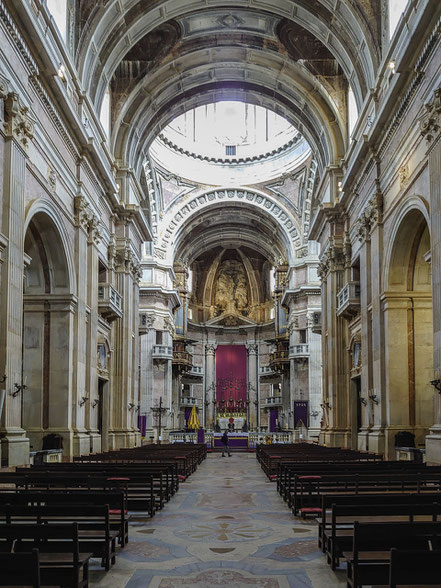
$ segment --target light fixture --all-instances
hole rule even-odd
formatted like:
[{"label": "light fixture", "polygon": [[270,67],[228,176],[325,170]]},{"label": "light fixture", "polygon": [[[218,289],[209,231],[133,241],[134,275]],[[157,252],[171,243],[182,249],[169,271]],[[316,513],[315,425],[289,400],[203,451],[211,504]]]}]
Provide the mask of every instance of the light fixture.
[{"label": "light fixture", "polygon": [[396,64],[395,60],[390,60],[388,64],[388,68],[392,71],[393,74],[395,74],[395,68]]},{"label": "light fixture", "polygon": [[342,181],[338,181],[338,190],[341,194],[342,190]]},{"label": "light fixture", "polygon": [[78,403],[81,408],[89,399],[89,397],[87,396],[82,396]]},{"label": "light fixture", "polygon": [[65,81],[65,66],[61,63],[60,63],[57,74],[59,78],[63,80],[61,81]]}]

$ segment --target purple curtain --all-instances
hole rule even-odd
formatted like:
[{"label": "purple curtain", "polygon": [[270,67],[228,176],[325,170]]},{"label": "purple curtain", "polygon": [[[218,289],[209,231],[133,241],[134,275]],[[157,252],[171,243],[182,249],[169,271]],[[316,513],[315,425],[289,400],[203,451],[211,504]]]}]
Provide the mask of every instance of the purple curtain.
[{"label": "purple curtain", "polygon": [[138,415],[138,427],[140,431],[142,437],[145,437],[146,435],[146,415]]},{"label": "purple curtain", "polygon": [[188,420],[189,420],[192,409],[191,407],[186,407],[185,410],[185,427],[187,430],[188,426]]},{"label": "purple curtain", "polygon": [[274,408],[270,408],[269,431],[270,432],[276,432],[277,424],[276,422],[278,418],[278,409],[279,408],[275,407]]},{"label": "purple curtain", "polygon": [[308,401],[294,401],[294,426],[296,427],[300,425],[300,420],[304,426],[308,427]]},{"label": "purple curtain", "polygon": [[200,443],[204,443],[205,441],[205,436],[204,434],[205,432],[203,428],[199,428],[197,432],[197,442]]},{"label": "purple curtain", "polygon": [[218,345],[216,352],[216,396],[217,402],[224,400],[226,407],[230,402],[230,397],[233,401],[233,406],[237,407],[238,400],[242,400],[242,405],[245,405],[247,393],[246,387],[247,369],[247,353],[245,345]]}]

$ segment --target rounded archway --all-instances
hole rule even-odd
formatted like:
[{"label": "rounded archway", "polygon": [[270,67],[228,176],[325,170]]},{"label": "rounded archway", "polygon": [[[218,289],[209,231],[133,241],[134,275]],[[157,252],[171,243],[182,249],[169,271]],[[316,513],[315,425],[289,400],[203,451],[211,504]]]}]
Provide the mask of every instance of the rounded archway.
[{"label": "rounded archway", "polygon": [[387,417],[389,432],[389,447],[393,447],[394,435],[400,430],[407,430],[415,433],[416,444],[424,444],[424,438],[433,422],[433,389],[430,383],[433,376],[433,329],[432,306],[431,251],[430,231],[424,214],[416,208],[404,211],[398,220],[389,258],[384,306],[388,413]]},{"label": "rounded archway", "polygon": [[33,450],[40,449],[45,435],[56,434],[68,440],[71,421],[70,397],[72,385],[71,368],[73,360],[72,335],[72,321],[74,306],[71,290],[71,281],[66,252],[61,235],[52,218],[45,212],[38,212],[33,215],[28,224],[24,244],[25,260],[23,326],[23,381],[26,386],[23,402],[22,426],[27,431]]}]

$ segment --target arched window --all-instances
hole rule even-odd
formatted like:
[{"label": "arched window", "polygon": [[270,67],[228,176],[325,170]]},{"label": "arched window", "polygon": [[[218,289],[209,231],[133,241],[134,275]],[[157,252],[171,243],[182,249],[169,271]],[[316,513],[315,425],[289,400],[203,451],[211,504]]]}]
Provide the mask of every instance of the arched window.
[{"label": "arched window", "polygon": [[407,4],[407,0],[389,0],[389,30],[390,38],[392,38],[396,29],[400,19],[405,9]]},{"label": "arched window", "polygon": [[110,88],[108,87],[105,93],[101,107],[100,116],[100,121],[108,138],[110,134]]},{"label": "arched window", "polygon": [[348,98],[347,96],[348,104],[348,124],[349,136],[350,138],[357,122],[358,118],[358,110],[356,102],[354,93],[349,85],[348,92]]},{"label": "arched window", "polygon": [[65,42],[66,41],[67,35],[67,19],[68,15],[67,10],[67,0],[47,0],[47,6],[57,26],[61,36]]}]

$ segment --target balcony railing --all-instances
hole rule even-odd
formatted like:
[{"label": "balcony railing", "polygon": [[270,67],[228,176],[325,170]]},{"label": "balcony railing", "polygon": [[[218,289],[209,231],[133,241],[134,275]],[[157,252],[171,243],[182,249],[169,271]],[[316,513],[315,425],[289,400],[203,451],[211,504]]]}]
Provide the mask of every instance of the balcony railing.
[{"label": "balcony railing", "polygon": [[290,358],[293,359],[301,359],[309,357],[309,345],[307,344],[296,344],[290,346]]},{"label": "balcony railing", "polygon": [[161,345],[154,345],[153,348],[152,352],[152,356],[153,360],[157,360],[161,361],[172,360],[173,358],[173,349],[171,346]]},{"label": "balcony railing", "polygon": [[98,311],[107,321],[111,322],[123,316],[122,301],[122,297],[112,285],[107,283],[98,285]]},{"label": "balcony railing", "polygon": [[278,370],[282,369],[289,364],[289,349],[280,349],[270,354],[269,361],[270,367],[274,370]]},{"label": "balcony railing", "polygon": [[183,369],[192,369],[193,356],[189,352],[185,351],[179,351],[173,350],[173,365],[177,365]]},{"label": "balcony railing", "polygon": [[282,397],[278,396],[273,396],[275,397],[269,397],[265,399],[264,400],[264,405],[273,407],[276,406],[281,406],[282,404]]},{"label": "balcony railing", "polygon": [[201,401],[199,398],[191,397],[181,397],[180,400],[180,404],[183,406],[195,406],[200,407],[201,405]]},{"label": "balcony railing", "polygon": [[350,320],[360,312],[360,283],[351,281],[346,284],[337,294],[337,315],[346,318]]},{"label": "balcony railing", "polygon": [[262,382],[272,383],[279,382],[281,378],[281,375],[279,371],[277,371],[270,366],[260,366],[259,369],[259,376]]},{"label": "balcony railing", "polygon": [[203,380],[204,372],[203,367],[197,366],[192,365],[191,368],[184,369],[181,375],[181,383],[199,383]]}]

